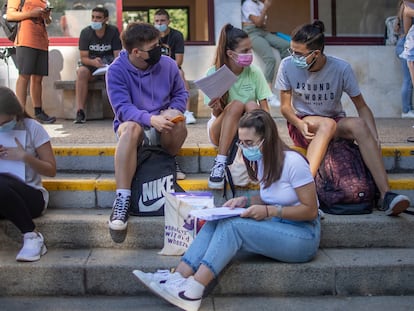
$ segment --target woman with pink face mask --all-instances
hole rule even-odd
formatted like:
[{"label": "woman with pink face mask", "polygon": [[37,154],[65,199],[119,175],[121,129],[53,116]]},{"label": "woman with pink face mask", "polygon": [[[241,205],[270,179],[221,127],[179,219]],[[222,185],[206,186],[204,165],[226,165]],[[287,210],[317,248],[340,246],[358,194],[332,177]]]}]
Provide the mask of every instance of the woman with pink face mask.
[{"label": "woman with pink face mask", "polygon": [[207,75],[211,75],[225,64],[238,78],[231,88],[220,98],[210,99],[206,97],[206,102],[212,110],[211,118],[208,122],[207,127],[209,138],[212,144],[218,146],[218,153],[211,171],[208,183],[209,188],[214,189],[222,189],[224,184],[225,168],[227,159],[227,155],[237,131],[239,119],[246,113],[256,109],[262,109],[269,112],[269,107],[267,99],[272,95],[271,91],[261,70],[257,67],[251,64],[253,59],[252,50],[252,43],[246,32],[227,23],[221,31],[216,51],[214,66],[208,70]]}]

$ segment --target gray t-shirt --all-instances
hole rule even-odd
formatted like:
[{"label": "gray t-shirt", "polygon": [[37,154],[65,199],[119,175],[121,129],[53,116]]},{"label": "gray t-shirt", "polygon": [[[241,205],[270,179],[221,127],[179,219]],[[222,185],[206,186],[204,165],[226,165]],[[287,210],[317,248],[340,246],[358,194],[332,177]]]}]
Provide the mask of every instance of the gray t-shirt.
[{"label": "gray t-shirt", "polygon": [[298,116],[316,115],[330,117],[344,117],[345,113],[342,106],[341,99],[343,92],[347,93],[351,98],[360,95],[360,91],[357,80],[351,67],[346,61],[332,56],[327,56],[326,63],[321,70],[314,72],[298,68],[292,61],[292,57],[288,57],[282,60],[277,75],[275,87],[280,90],[292,90],[292,104]]}]

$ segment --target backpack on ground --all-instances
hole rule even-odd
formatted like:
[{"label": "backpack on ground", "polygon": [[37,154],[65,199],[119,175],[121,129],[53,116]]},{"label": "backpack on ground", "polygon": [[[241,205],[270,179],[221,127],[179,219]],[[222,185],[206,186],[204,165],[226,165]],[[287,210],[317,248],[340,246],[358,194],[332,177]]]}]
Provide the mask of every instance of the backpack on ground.
[{"label": "backpack on ground", "polygon": [[175,157],[169,154],[165,149],[160,146],[154,146],[145,144],[138,150],[137,168],[132,181],[131,190],[131,197],[130,214],[136,216],[164,216],[165,196],[166,192],[172,193],[178,191],[183,192],[182,188],[176,183],[176,174]]},{"label": "backpack on ground", "polygon": [[322,162],[315,178],[316,186],[320,207],[324,212],[332,214],[364,214],[371,213],[375,204],[376,194],[376,186],[372,176],[365,164],[360,153],[359,148],[352,140],[336,139],[330,142],[325,157]]},{"label": "backpack on ground", "polygon": [[[14,42],[17,35],[18,30],[20,23],[21,22],[8,21],[6,17],[7,13],[7,0],[4,1],[6,2],[2,5],[1,9],[0,24],[6,36],[10,41]],[[19,11],[21,11],[24,4],[25,0],[21,0],[18,10]]]},{"label": "backpack on ground", "polygon": [[390,16],[386,18],[385,23],[385,45],[396,45],[396,44],[398,40],[398,33],[395,32],[397,24],[398,22],[399,24],[399,20],[398,16]]}]

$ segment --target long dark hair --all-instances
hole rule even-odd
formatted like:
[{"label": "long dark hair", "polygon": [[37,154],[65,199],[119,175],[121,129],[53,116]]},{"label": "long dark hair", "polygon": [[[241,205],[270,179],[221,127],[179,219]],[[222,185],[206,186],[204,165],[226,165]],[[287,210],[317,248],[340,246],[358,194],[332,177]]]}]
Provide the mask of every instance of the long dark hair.
[{"label": "long dark hair", "polygon": [[17,97],[13,91],[9,88],[4,86],[0,86],[0,114],[10,115],[14,115],[18,121],[24,119],[25,117],[29,117],[25,112]]},{"label": "long dark hair", "polygon": [[[263,175],[260,182],[264,184],[264,188],[268,188],[275,182],[280,179],[283,168],[285,156],[283,152],[290,149],[280,138],[277,127],[275,122],[269,113],[261,109],[257,109],[245,114],[239,121],[239,128],[254,128],[257,135],[259,135],[263,140],[262,148],[263,158]],[[247,170],[250,178],[255,181],[258,181],[257,174],[257,165],[251,162],[246,162],[246,158],[244,162],[248,163]]]},{"label": "long dark hair", "polygon": [[312,24],[307,24],[297,27],[292,33],[292,41],[299,43],[305,44],[308,50],[319,50],[323,53],[325,42],[325,37],[324,35],[325,27],[323,22],[319,20],[315,20]]},{"label": "long dark hair", "polygon": [[[241,29],[235,27],[228,23],[228,24],[224,25],[221,30],[216,50],[214,65],[217,71],[224,64],[229,67],[230,60],[227,54],[227,50],[231,50],[233,51],[237,48],[240,41],[248,37],[247,33]],[[223,108],[228,102],[228,91],[222,96],[221,101]]]}]

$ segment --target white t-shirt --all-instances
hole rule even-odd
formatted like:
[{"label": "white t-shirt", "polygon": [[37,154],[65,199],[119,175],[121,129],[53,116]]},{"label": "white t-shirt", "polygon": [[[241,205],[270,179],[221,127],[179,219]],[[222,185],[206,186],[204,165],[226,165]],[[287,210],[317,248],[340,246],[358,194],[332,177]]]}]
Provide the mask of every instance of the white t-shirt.
[{"label": "white t-shirt", "polygon": [[316,115],[335,118],[336,117],[344,117],[345,113],[342,106],[341,99],[343,92],[347,93],[351,98],[360,95],[360,91],[357,80],[351,67],[345,60],[330,56],[326,56],[326,63],[321,70],[314,72],[299,68],[292,62],[292,56],[282,59],[278,72],[276,80],[275,87],[280,90],[292,90],[292,104],[298,116]]},{"label": "white t-shirt", "polygon": [[[35,120],[29,118],[25,118],[23,122],[18,122],[14,129],[19,130],[26,130],[26,152],[38,158],[36,151],[36,147],[37,148],[46,143],[50,141],[50,137],[42,125]],[[49,195],[46,189],[42,186],[41,176],[36,172],[28,165],[26,163],[25,170],[25,180],[27,185],[39,190],[42,192],[45,203],[45,210],[49,200]]]},{"label": "white t-shirt", "polygon": [[[303,156],[297,152],[293,151],[286,151],[285,156],[284,165],[280,179],[269,187],[265,189],[263,184],[260,184],[260,197],[262,201],[268,204],[276,204],[284,206],[295,206],[300,204],[300,201],[294,189],[308,184],[314,182],[314,179],[310,171],[309,164]],[[261,180],[263,173],[263,162],[258,160],[258,179]]]},{"label": "white t-shirt", "polygon": [[241,12],[242,14],[242,22],[247,23],[252,23],[252,22],[249,18],[250,15],[256,16],[260,16],[261,12],[262,11],[264,6],[263,2],[259,1],[255,2],[251,0],[247,0],[243,3]]}]

